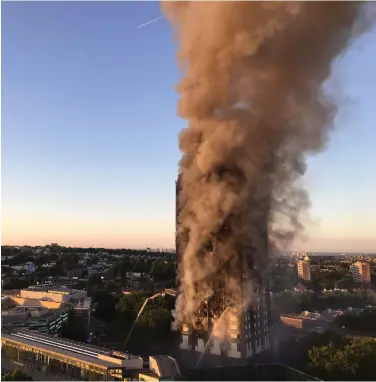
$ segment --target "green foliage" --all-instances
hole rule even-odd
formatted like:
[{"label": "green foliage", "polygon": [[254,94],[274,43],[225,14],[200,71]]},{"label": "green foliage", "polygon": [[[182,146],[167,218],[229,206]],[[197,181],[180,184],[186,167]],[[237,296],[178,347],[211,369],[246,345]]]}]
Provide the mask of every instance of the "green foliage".
[{"label": "green foliage", "polygon": [[310,372],[326,380],[374,380],[376,373],[376,341],[372,340],[356,339],[342,347],[338,347],[332,343],[319,347],[313,347],[309,352],[309,360]]},{"label": "green foliage", "polygon": [[120,298],[116,306],[116,310],[124,315],[124,317],[130,320],[134,320],[136,317],[146,298],[150,297],[152,294],[145,292],[135,292],[137,293],[132,293],[124,295]]},{"label": "green foliage", "polygon": [[170,333],[170,329],[172,320],[171,311],[158,305],[154,307],[146,307],[144,313],[140,317],[139,324],[142,330],[146,330],[150,339],[155,340],[159,340],[164,338]]},{"label": "green foliage", "polygon": [[340,286],[336,285],[342,280],[345,274],[343,271],[335,271],[327,272],[321,271],[323,272],[312,272],[311,279],[311,288],[317,291],[320,291],[324,289],[333,289]]},{"label": "green foliage", "polygon": [[291,290],[296,285],[298,281],[296,265],[294,267],[290,268],[285,265],[280,266],[275,266],[271,268],[270,279],[270,289],[273,293],[277,293],[286,290]]},{"label": "green foliage", "polygon": [[160,260],[156,260],[153,264],[153,265],[150,271],[150,275],[152,276],[154,281],[164,281],[171,280],[176,278],[176,268],[174,263]]},{"label": "green foliage", "polygon": [[102,289],[95,289],[91,291],[90,295],[92,299],[95,304],[95,311],[94,315],[100,319],[105,320],[111,318],[115,314],[115,310],[118,298],[106,290]]},{"label": "green foliage", "polygon": [[357,286],[354,282],[353,278],[351,277],[344,277],[336,283],[336,287],[340,289],[344,289],[351,290],[355,288],[355,287],[359,287],[359,283]]},{"label": "green foliage", "polygon": [[5,381],[32,381],[33,379],[18,369],[15,369],[12,373],[8,373],[2,376],[1,379]]},{"label": "green foliage", "polygon": [[118,278],[126,278],[126,273],[130,272],[149,273],[153,264],[152,260],[137,259],[131,258],[127,256],[123,260],[115,262],[112,266],[107,273],[107,278],[111,280]]},{"label": "green foliage", "polygon": [[303,339],[301,343],[301,352],[305,355],[307,360],[308,360],[309,353],[310,349],[317,347],[322,347],[331,345],[331,344],[337,348],[342,348],[350,342],[348,338],[332,330],[328,330],[323,333],[313,332],[308,336]]},{"label": "green foliage", "polygon": [[350,306],[357,308],[364,308],[365,305],[372,304],[372,297],[366,294],[322,294],[324,295],[317,294],[286,292],[281,292],[273,295],[271,299],[272,307],[275,312],[279,314],[284,313],[299,313],[304,310],[313,311],[323,311],[328,308],[337,309],[345,309]]},{"label": "green foliage", "polygon": [[18,277],[12,277],[3,285],[4,289],[21,289],[29,287],[31,284],[30,280],[28,279],[22,279]]},{"label": "green foliage", "polygon": [[[148,302],[139,318],[136,329],[137,333],[141,333],[148,341],[153,340],[158,340],[164,338],[169,334],[172,320],[171,311],[174,305],[174,297],[166,295],[168,296],[162,297],[162,296]],[[116,310],[123,315],[124,319],[129,323],[133,323],[139,311],[148,296],[149,298],[151,293],[142,292],[125,295],[120,299],[116,307]]]},{"label": "green foliage", "polygon": [[63,270],[73,269],[76,267],[79,260],[79,257],[77,253],[70,253],[68,254],[64,254],[59,256],[56,261],[56,268]]}]

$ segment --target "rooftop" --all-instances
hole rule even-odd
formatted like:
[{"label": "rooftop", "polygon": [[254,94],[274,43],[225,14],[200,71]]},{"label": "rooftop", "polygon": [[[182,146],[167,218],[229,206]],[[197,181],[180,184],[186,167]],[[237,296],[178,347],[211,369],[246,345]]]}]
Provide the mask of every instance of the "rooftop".
[{"label": "rooftop", "polygon": [[300,316],[300,318],[312,320],[317,320],[322,318],[321,314],[317,312],[315,312],[303,311]]},{"label": "rooftop", "polygon": [[322,313],[322,316],[326,319],[328,319],[333,320],[339,316],[343,315],[345,311],[337,309],[339,310],[337,310],[329,308]]},{"label": "rooftop", "polygon": [[30,321],[34,322],[39,321],[49,321],[57,315],[60,315],[62,312],[67,311],[67,308],[62,307],[62,308],[51,310],[41,307],[37,307],[17,306],[6,310],[2,310],[2,325],[9,325],[17,323]]},{"label": "rooftop", "polygon": [[344,310],[345,315],[346,314],[355,315],[357,315],[364,312],[364,309],[362,309],[349,307]]},{"label": "rooftop", "polygon": [[[164,378],[170,378],[168,379],[175,378],[181,376],[181,373],[178,365],[177,364],[176,360],[171,357],[172,356],[164,355],[159,355],[151,357],[150,358],[149,364],[151,370],[156,373],[159,377]],[[153,365],[153,361],[155,361],[157,365],[158,369],[158,370],[154,369]]]},{"label": "rooftop", "polygon": [[45,284],[41,285],[38,285],[30,286],[24,290],[39,292],[46,292],[62,294],[67,294],[71,295],[76,294],[81,292],[83,291],[67,288],[66,286],[58,285]]},{"label": "rooftop", "polygon": [[[118,360],[140,360],[142,365],[142,358],[127,353],[113,352],[112,350],[65,339],[55,336],[47,335],[26,330],[20,330],[10,333],[11,334],[2,333],[2,340],[15,341],[19,343],[52,352],[57,352],[75,359],[93,364],[99,366],[108,368],[113,367],[119,367],[119,363]],[[128,367],[126,363],[124,367]]]}]

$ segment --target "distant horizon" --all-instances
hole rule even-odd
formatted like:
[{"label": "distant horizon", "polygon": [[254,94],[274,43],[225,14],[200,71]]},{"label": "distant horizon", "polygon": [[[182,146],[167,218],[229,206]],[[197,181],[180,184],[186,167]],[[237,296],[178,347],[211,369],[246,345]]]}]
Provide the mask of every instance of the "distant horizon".
[{"label": "distant horizon", "polygon": [[[168,249],[175,250],[175,245],[167,246],[162,246],[150,245],[144,247],[124,246],[116,247],[104,246],[82,245],[65,245],[58,242],[52,241],[46,244],[8,244],[2,243],[1,246],[24,247],[42,247],[51,246],[51,244],[56,244],[60,247],[71,248],[91,248],[96,249],[103,248],[101,249],[120,250],[127,250],[125,249],[134,250],[145,250],[149,248],[153,250],[154,249]],[[372,251],[353,250],[349,251],[327,250],[321,250],[299,249],[281,249],[280,252],[290,252],[322,254],[332,254],[355,254],[376,255],[376,250]]]}]

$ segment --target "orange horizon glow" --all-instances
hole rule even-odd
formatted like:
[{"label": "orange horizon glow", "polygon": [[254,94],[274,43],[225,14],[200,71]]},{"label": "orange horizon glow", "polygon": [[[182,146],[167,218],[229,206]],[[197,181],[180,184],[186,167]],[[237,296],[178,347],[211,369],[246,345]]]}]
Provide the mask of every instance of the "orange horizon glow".
[{"label": "orange horizon glow", "polygon": [[[124,237],[117,237],[113,235],[90,235],[86,236],[74,235],[52,235],[47,239],[42,233],[35,235],[26,236],[14,235],[2,235],[1,241],[1,245],[22,246],[26,245],[35,246],[45,246],[55,242],[64,247],[121,249],[125,248],[134,249],[144,249],[148,247],[155,248],[175,248],[175,232],[171,234],[142,234],[134,235],[124,234]],[[305,241],[301,241],[297,240],[290,246],[289,251],[305,252],[335,252],[376,253],[376,238],[346,238],[312,237]]]}]

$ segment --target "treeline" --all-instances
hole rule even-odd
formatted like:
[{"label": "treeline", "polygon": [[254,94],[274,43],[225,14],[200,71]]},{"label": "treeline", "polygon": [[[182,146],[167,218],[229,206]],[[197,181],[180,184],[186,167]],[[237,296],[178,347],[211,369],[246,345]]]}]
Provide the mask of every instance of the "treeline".
[{"label": "treeline", "polygon": [[308,354],[309,366],[309,372],[314,375],[319,377],[324,380],[331,380],[335,381],[342,380],[350,380],[371,381],[375,380],[376,370],[376,341],[372,339],[355,339],[344,341],[340,343],[332,341],[324,345],[316,346],[309,350]]},{"label": "treeline", "polygon": [[293,341],[284,344],[281,356],[281,362],[305,372],[313,376],[326,381],[365,380],[374,380],[376,371],[376,341],[372,339],[352,339],[339,334],[334,331],[329,330],[321,334],[314,332],[303,338],[299,342]]},{"label": "treeline", "polygon": [[127,272],[146,273],[152,277],[154,281],[162,281],[171,280],[176,278],[176,265],[174,261],[158,260],[151,259],[149,260],[145,260],[134,258],[128,257],[121,261],[115,262],[107,273],[108,279],[114,279],[117,277],[126,278]]},{"label": "treeline", "polygon": [[271,296],[272,310],[278,315],[284,313],[300,313],[305,310],[312,311],[317,311],[321,312],[328,308],[337,309],[345,309],[348,307],[359,308],[363,308],[368,304],[372,305],[373,301],[372,297],[366,293],[348,294],[317,294],[288,292],[279,292],[281,293],[276,293]]},{"label": "treeline", "polygon": [[[109,343],[116,348],[116,342],[121,349],[124,344],[125,339],[145,300],[153,294],[146,292],[139,292],[127,294],[119,297],[104,290],[97,290],[91,295],[96,309],[92,314],[107,326],[105,332],[100,340],[100,343]],[[171,311],[174,307],[175,301],[174,296],[166,295],[163,297],[158,297],[148,302],[139,318],[138,322],[130,339],[129,346],[145,345],[159,341],[169,336],[171,329],[172,318]]]},{"label": "treeline", "polygon": [[362,312],[357,315],[342,315],[338,317],[335,321],[337,325],[341,327],[343,326],[347,329],[361,332],[376,333],[376,309],[372,308],[365,308],[363,312]]},{"label": "treeline", "polygon": [[105,252],[111,255],[120,255],[118,254],[135,255],[160,254],[161,255],[168,254],[171,252],[153,252],[152,250],[144,249],[131,249],[127,248],[117,249],[104,248],[84,247],[67,247],[56,245],[48,245],[44,246],[24,246],[20,248],[13,246],[1,246],[1,252],[3,256],[5,255],[7,256],[16,254],[20,252],[27,252],[32,253],[33,249],[48,250],[52,252],[71,253],[96,253],[100,254]]}]

